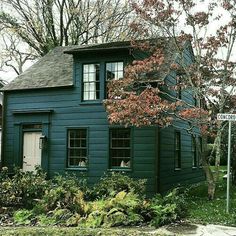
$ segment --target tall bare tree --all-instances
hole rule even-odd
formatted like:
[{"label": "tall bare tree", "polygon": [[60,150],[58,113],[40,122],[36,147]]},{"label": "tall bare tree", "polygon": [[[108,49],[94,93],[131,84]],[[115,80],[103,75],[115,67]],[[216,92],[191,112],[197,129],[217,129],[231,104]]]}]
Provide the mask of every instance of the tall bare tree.
[{"label": "tall bare tree", "polygon": [[[92,43],[107,42],[129,39],[131,32],[129,27],[130,21],[133,19],[134,15],[127,1],[121,0],[0,0],[0,30],[2,36],[4,31],[4,36],[2,39],[2,45],[5,49],[5,54],[8,50],[8,55],[1,55],[1,59],[5,58],[3,64],[11,66],[17,64],[9,61],[15,60],[16,54],[21,57],[27,60],[32,58],[22,54],[19,48],[22,42],[30,48],[29,54],[40,57],[44,55],[53,48],[57,46],[76,45],[80,45]],[[18,67],[17,73],[21,72]],[[12,53],[14,47],[14,57]],[[22,62],[25,63],[21,58]]]},{"label": "tall bare tree", "polygon": [[12,34],[5,33],[3,29],[0,36],[1,46],[1,50],[0,57],[1,55],[0,62],[0,71],[8,70],[6,69],[9,68],[13,70],[17,75],[21,74],[29,61],[31,61],[35,60],[38,56],[34,54],[34,51],[29,48],[29,46],[22,42],[16,35]]}]

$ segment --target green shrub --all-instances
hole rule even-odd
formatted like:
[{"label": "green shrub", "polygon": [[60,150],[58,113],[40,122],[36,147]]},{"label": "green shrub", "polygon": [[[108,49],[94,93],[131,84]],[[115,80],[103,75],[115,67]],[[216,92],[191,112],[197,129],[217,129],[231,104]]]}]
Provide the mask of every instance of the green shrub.
[{"label": "green shrub", "polygon": [[166,195],[163,198],[161,195],[157,195],[152,199],[148,208],[148,211],[150,215],[151,219],[151,225],[158,227],[158,226],[166,224],[179,220],[185,216],[187,212],[185,197],[184,193],[180,193],[180,190],[177,188],[171,191]]},{"label": "green shrub", "polygon": [[135,225],[139,224],[143,222],[143,217],[138,213],[142,207],[143,202],[138,195],[132,192],[126,193],[125,191],[121,191],[114,196],[109,198],[97,200],[90,203],[90,213],[85,221],[85,225],[91,227],[97,227],[102,225],[109,226],[131,225]]},{"label": "green shrub", "polygon": [[2,167],[0,170],[0,182],[5,181],[8,177],[8,168],[6,167]]},{"label": "green shrub", "polygon": [[37,216],[37,225],[42,226],[56,225],[56,219],[52,217],[48,216],[45,214],[41,214]]},{"label": "green shrub", "polygon": [[143,180],[135,180],[124,174],[116,172],[112,172],[112,173],[101,178],[99,182],[91,189],[89,196],[90,200],[103,198],[112,197],[113,197],[118,193],[122,191],[125,191],[126,193],[133,192],[140,195],[140,196],[144,196],[145,191],[145,187],[146,181],[142,179]]},{"label": "green shrub", "polygon": [[80,189],[80,181],[74,176],[70,175],[60,176],[62,175],[58,175],[53,178],[51,188],[45,191],[45,193],[42,197],[38,202],[34,208],[34,212],[40,214],[44,213],[45,214],[50,211],[54,211],[56,209],[66,209],[73,213],[77,213],[81,215],[83,215],[87,212],[88,208],[87,204],[84,200],[84,195],[82,191]]},{"label": "green shrub", "polygon": [[19,225],[27,225],[31,224],[31,222],[34,216],[33,212],[31,210],[21,209],[23,210],[18,210],[14,213],[13,218],[15,223]]},{"label": "green shrub", "polygon": [[66,225],[69,218],[70,219],[73,215],[74,214],[67,209],[56,209],[53,211],[51,211],[46,214],[41,214],[37,216],[37,224],[41,226],[56,225]]},{"label": "green shrub", "polygon": [[[3,206],[14,206],[27,208],[32,210],[23,209],[16,211],[13,216],[14,223],[24,225],[39,225],[43,226],[52,225],[81,226],[92,227],[109,226],[107,227],[118,226],[124,226],[139,225],[144,223],[158,226],[178,220],[185,216],[186,208],[185,195],[178,189],[173,190],[163,197],[159,194],[149,200],[144,200],[144,191],[145,181],[141,180],[134,180],[127,176],[120,173],[114,173],[101,179],[102,180],[90,190],[86,187],[85,183],[80,181],[75,175],[57,175],[51,180],[45,180],[46,176],[39,168],[36,173],[30,172],[24,173],[18,169],[13,177],[9,178],[5,169],[0,175],[0,204]],[[93,199],[93,201],[86,201],[84,195],[89,195],[88,199]]]},{"label": "green shrub", "polygon": [[35,199],[39,199],[43,196],[45,191],[48,187],[48,181],[46,181],[46,175],[40,168],[36,168],[36,172],[23,172],[22,170],[18,169],[15,170],[15,174],[10,178],[6,170],[1,174],[0,189],[0,206],[23,206],[27,208],[31,208],[35,203]]}]

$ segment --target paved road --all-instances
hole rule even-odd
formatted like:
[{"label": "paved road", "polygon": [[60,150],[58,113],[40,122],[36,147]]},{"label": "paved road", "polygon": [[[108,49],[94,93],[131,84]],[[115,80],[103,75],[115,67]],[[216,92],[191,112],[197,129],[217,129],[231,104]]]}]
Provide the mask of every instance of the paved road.
[{"label": "paved road", "polygon": [[188,224],[184,224],[182,225],[173,225],[161,228],[162,229],[158,229],[160,233],[163,233],[168,235],[171,236],[179,235],[184,236],[236,236],[236,227],[231,227],[216,225],[198,225]]}]

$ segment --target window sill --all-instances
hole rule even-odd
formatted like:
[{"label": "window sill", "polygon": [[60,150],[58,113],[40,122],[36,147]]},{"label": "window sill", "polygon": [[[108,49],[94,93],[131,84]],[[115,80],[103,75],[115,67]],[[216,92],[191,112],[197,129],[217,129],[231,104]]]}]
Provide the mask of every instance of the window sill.
[{"label": "window sill", "polygon": [[68,171],[86,171],[89,169],[86,167],[69,167],[64,170]]},{"label": "window sill", "polygon": [[130,172],[133,171],[129,168],[112,168],[107,170],[111,172],[116,171],[126,172]]},{"label": "window sill", "polygon": [[98,105],[102,104],[103,100],[93,100],[91,101],[82,101],[81,100],[80,105]]},{"label": "window sill", "polygon": [[175,171],[181,171],[181,168],[175,168]]}]

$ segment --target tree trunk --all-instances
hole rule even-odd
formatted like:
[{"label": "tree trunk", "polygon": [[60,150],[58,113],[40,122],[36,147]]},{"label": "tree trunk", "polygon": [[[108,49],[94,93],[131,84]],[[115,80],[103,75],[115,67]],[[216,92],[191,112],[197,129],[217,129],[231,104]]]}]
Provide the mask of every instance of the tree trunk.
[{"label": "tree trunk", "polygon": [[232,184],[235,185],[236,185],[236,145],[233,145],[232,160]]},{"label": "tree trunk", "polygon": [[214,176],[206,157],[207,151],[206,153],[206,148],[202,148],[204,149],[202,151],[199,142],[197,142],[198,148],[198,152],[200,156],[201,154],[202,165],[206,175],[206,178],[208,186],[208,198],[209,200],[213,200],[215,195],[215,192],[216,184]]},{"label": "tree trunk", "polygon": [[213,200],[215,195],[215,191],[216,185],[215,179],[211,169],[208,163],[207,164],[203,164],[203,167],[206,174],[206,176],[208,187],[208,198],[209,200]]},{"label": "tree trunk", "polygon": [[221,127],[218,127],[217,135],[216,138],[217,140],[215,146],[216,144],[216,152],[215,167],[215,178],[216,182],[219,181],[219,174],[220,168],[221,152],[221,142],[222,132]]}]

